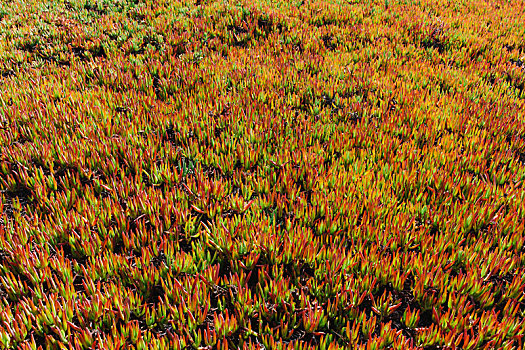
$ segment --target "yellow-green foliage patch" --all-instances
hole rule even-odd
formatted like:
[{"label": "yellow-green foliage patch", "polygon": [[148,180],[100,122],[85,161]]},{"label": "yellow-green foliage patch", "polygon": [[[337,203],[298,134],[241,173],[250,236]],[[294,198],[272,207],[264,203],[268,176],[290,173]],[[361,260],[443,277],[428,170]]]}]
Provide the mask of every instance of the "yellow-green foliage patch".
[{"label": "yellow-green foliage patch", "polygon": [[522,347],[525,333],[525,5],[524,1],[370,0],[227,1],[117,0],[2,0],[0,6],[0,347],[26,349],[351,349],[510,349]]}]

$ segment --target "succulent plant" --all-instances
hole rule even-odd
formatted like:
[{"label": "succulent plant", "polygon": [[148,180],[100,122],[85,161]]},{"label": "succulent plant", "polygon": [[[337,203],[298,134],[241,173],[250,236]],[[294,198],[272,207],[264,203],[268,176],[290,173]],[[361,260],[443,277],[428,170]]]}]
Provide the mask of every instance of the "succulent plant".
[{"label": "succulent plant", "polygon": [[525,332],[524,313],[525,173],[524,2],[439,1],[256,1],[14,0],[0,8],[0,347],[27,349],[318,349],[521,348]]}]

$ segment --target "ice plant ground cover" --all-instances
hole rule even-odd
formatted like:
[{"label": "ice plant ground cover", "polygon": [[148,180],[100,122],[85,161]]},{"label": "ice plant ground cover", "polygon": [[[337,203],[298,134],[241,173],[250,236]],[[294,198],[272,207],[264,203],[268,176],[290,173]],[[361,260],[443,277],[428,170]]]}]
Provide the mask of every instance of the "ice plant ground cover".
[{"label": "ice plant ground cover", "polygon": [[525,1],[371,0],[230,1],[116,0],[3,0],[0,7],[0,348],[89,349],[508,349],[523,347],[525,331]]}]

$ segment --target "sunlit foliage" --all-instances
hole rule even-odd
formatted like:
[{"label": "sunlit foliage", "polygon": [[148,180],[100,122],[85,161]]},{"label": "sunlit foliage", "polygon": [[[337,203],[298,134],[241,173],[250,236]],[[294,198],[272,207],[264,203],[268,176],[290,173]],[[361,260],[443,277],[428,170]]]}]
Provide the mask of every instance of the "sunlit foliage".
[{"label": "sunlit foliage", "polygon": [[130,0],[4,0],[0,6],[0,348],[43,349],[439,349],[509,349],[523,347],[525,303],[525,1],[268,0],[216,1]]}]

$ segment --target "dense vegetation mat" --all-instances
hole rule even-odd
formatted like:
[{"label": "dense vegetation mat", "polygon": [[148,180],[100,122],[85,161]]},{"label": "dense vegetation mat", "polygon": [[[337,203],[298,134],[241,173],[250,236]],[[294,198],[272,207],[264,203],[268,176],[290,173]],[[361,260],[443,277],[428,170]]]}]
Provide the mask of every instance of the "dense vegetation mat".
[{"label": "dense vegetation mat", "polygon": [[521,347],[525,328],[525,221],[525,5],[524,1],[345,0],[258,1],[86,0],[7,0],[0,2],[0,347],[27,349],[184,349],[381,349],[508,349]]}]

